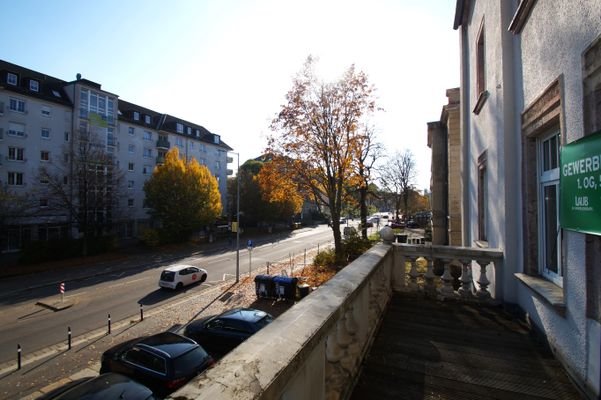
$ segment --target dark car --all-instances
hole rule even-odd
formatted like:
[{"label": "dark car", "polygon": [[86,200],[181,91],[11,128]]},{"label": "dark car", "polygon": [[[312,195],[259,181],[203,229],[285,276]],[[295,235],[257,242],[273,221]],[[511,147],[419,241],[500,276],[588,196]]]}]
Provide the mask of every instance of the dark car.
[{"label": "dark car", "polygon": [[156,395],[165,396],[174,391],[186,383],[192,378],[206,369],[214,363],[214,359],[198,344],[191,339],[171,332],[164,332],[155,335],[133,339],[118,345],[104,352],[102,356],[100,373],[115,372],[128,376],[149,387]]},{"label": "dark car", "polygon": [[225,312],[221,314],[207,317],[194,321],[187,325],[184,331],[184,335],[193,339],[203,346],[213,357],[220,358],[226,354],[255,333],[273,321],[273,317],[269,314],[263,311],[249,308],[237,308]]},{"label": "dark car", "polygon": [[391,221],[389,225],[392,229],[401,229],[405,228],[405,223],[402,221]]},{"label": "dark car", "polygon": [[51,391],[38,400],[142,400],[151,400],[155,399],[151,390],[137,382],[123,375],[112,373],[107,373],[95,377],[76,380]]}]

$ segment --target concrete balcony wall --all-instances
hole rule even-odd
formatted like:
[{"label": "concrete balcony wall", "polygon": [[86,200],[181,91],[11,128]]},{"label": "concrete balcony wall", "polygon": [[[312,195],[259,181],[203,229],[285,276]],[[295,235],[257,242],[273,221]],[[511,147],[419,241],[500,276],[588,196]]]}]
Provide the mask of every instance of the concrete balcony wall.
[{"label": "concrete balcony wall", "polygon": [[211,369],[193,380],[180,390],[171,395],[171,399],[276,399],[297,400],[341,399],[348,395],[358,374],[360,365],[372,341],[392,292],[392,273],[394,266],[394,253],[390,245],[378,244],[341,271],[337,275],[279,317],[272,323],[230,353]]}]

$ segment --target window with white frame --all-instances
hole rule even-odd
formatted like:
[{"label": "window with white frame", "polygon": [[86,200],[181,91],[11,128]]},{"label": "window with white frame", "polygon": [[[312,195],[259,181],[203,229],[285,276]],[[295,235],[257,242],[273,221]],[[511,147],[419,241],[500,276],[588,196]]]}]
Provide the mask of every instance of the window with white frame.
[{"label": "window with white frame", "polygon": [[152,132],[148,131],[144,131],[143,138],[144,140],[148,141],[152,141]]},{"label": "window with white frame", "polygon": [[49,161],[50,159],[49,151],[43,150],[41,150],[40,155],[40,160],[43,161]]},{"label": "window with white frame", "polygon": [[129,127],[128,130],[128,134],[130,135],[134,135],[135,131],[135,128],[133,127]]},{"label": "window with white frame", "polygon": [[20,99],[14,98],[10,98],[9,101],[9,109],[12,111],[23,113],[25,112],[25,101]]},{"label": "window with white frame", "polygon": [[128,171],[134,171],[134,164],[133,162],[129,162],[128,165]]},{"label": "window with white frame", "polygon": [[50,137],[50,129],[46,128],[41,128],[41,138],[44,139],[49,139]]},{"label": "window with white frame", "polygon": [[33,79],[29,81],[29,89],[34,92],[39,92],[39,83],[37,80],[33,80]]},{"label": "window with white frame", "polygon": [[133,118],[136,122],[137,121],[140,119],[140,115],[139,112],[135,111],[133,113]]},{"label": "window with white frame", "polygon": [[179,147],[183,147],[183,138],[181,137],[177,137],[176,140],[176,145]]},{"label": "window with white frame", "polygon": [[12,161],[24,161],[24,148],[14,147],[9,147],[8,150],[8,159]]},{"label": "window with white frame", "polygon": [[551,133],[540,137],[537,142],[538,152],[537,162],[539,169],[538,207],[539,213],[539,270],[540,274],[562,287],[561,245],[562,233],[559,223],[559,160],[560,138],[559,131],[555,130]]},{"label": "window with white frame", "polygon": [[7,82],[9,85],[16,86],[18,83],[18,77],[16,74],[8,72],[7,75]]},{"label": "window with white frame", "polygon": [[151,117],[149,115],[145,115],[144,118],[146,124],[151,124]]},{"label": "window with white frame", "polygon": [[192,133],[192,129],[191,127],[187,127],[187,134],[191,135]]},{"label": "window with white frame", "polygon": [[184,131],[184,129],[183,124],[180,123],[176,123],[176,131],[179,133],[183,133]]},{"label": "window with white frame", "polygon": [[206,145],[203,143],[201,143],[200,146],[200,151],[205,152],[206,152]]},{"label": "window with white frame", "polygon": [[8,133],[9,136],[25,137],[25,126],[24,124],[9,122]]},{"label": "window with white frame", "polygon": [[51,108],[47,106],[42,106],[41,109],[41,115],[45,117],[50,117],[51,115]]},{"label": "window with white frame", "polygon": [[146,158],[151,158],[152,156],[152,149],[144,148],[143,153],[143,157]]},{"label": "window with white frame", "polygon": [[143,169],[143,173],[144,175],[151,174],[153,170],[153,167],[149,165],[144,165]]},{"label": "window with white frame", "polygon": [[133,154],[135,151],[135,145],[133,144],[129,144],[128,147],[128,153]]},{"label": "window with white frame", "polygon": [[8,174],[8,182],[7,180],[8,185],[13,186],[22,186],[24,181],[23,177],[23,173],[19,172],[15,172],[9,171]]}]

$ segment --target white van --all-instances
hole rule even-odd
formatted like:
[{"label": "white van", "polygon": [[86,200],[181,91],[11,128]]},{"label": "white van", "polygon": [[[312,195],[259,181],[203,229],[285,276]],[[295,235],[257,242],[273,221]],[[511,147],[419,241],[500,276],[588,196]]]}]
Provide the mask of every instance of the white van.
[{"label": "white van", "polygon": [[163,288],[176,289],[199,282],[201,283],[205,281],[207,277],[207,271],[204,269],[189,265],[177,264],[168,267],[162,271],[159,281],[159,287]]}]

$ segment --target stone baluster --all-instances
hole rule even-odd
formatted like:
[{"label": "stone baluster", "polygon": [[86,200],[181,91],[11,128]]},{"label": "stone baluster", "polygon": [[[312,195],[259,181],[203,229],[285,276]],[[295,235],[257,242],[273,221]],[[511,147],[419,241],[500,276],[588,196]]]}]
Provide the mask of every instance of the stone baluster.
[{"label": "stone baluster", "polygon": [[475,295],[481,300],[487,300],[491,298],[491,295],[488,289],[490,282],[487,277],[486,273],[488,264],[490,263],[490,260],[476,260],[480,267],[480,276],[477,282],[478,282],[479,287]]},{"label": "stone baluster", "polygon": [[410,261],[411,265],[409,275],[410,276],[409,289],[412,291],[416,291],[418,288],[417,279],[419,275],[417,268],[417,260],[412,258]]},{"label": "stone baluster", "polygon": [[399,255],[399,249],[397,246],[395,249],[395,260],[399,260],[398,266],[395,264],[393,268],[393,286],[394,290],[398,291],[402,291],[406,289],[406,258]]},{"label": "stone baluster", "polygon": [[343,319],[339,320],[326,340],[326,400],[337,400],[341,399],[344,389],[348,383],[349,375],[348,371],[342,366],[342,361],[346,355],[345,348],[350,342],[345,332]]},{"label": "stone baluster", "polygon": [[471,291],[472,285],[471,264],[471,260],[467,259],[460,260],[462,267],[462,273],[460,278],[461,286],[458,290],[459,295],[464,298],[468,298],[472,297],[472,289]]},{"label": "stone baluster", "polygon": [[450,264],[452,260],[444,259],[444,271],[441,277],[442,282],[442,286],[440,289],[439,293],[442,298],[451,298],[455,297],[453,285],[453,281],[454,279],[451,273],[451,266]]},{"label": "stone baluster", "polygon": [[427,268],[426,272],[424,276],[425,282],[425,292],[430,295],[435,293],[435,282],[436,275],[434,274],[433,267],[433,259],[431,258],[427,258],[426,260],[427,264]]}]

